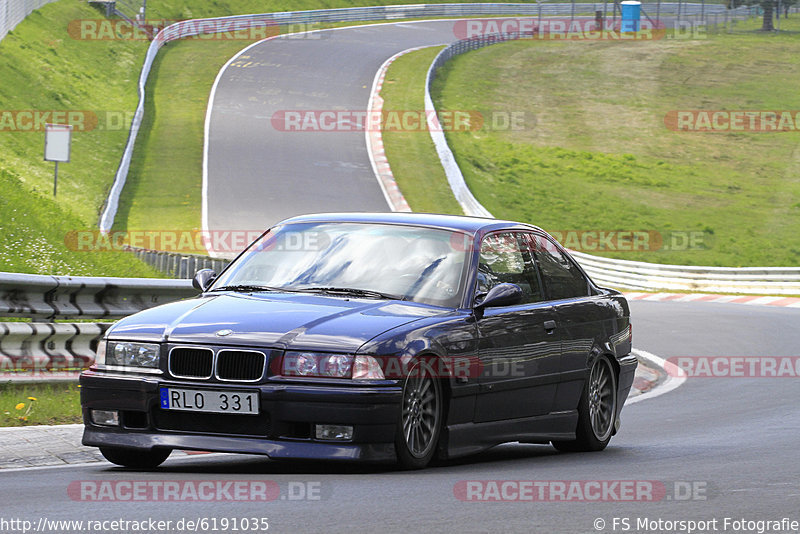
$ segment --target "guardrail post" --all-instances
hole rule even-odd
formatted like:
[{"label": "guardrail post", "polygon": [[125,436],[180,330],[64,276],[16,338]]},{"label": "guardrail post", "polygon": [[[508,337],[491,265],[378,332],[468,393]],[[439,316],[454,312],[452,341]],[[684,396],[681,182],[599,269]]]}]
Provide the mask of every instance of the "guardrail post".
[{"label": "guardrail post", "polygon": [[167,271],[170,276],[174,278],[178,278],[179,258],[174,256],[168,256],[168,264],[169,266]]}]

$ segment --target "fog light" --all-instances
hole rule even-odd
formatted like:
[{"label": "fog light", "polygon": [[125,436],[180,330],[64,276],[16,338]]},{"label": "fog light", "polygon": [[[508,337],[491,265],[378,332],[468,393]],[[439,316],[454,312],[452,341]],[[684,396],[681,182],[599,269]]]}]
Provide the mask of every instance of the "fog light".
[{"label": "fog light", "polygon": [[104,426],[119,426],[119,413],[115,410],[111,411],[107,410],[91,410],[91,418],[94,424]]},{"label": "fog light", "polygon": [[327,440],[348,441],[352,440],[353,434],[353,426],[329,425],[315,425],[315,435],[317,440]]}]

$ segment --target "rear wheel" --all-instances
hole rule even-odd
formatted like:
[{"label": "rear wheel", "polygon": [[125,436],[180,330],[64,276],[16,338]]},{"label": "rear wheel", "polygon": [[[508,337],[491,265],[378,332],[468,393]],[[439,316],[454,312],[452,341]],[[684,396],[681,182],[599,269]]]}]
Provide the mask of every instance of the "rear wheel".
[{"label": "rear wheel", "polygon": [[171,453],[171,449],[154,449],[149,451],[138,449],[115,447],[100,447],[101,454],[109,461],[120,466],[136,468],[154,468],[160,465],[168,458]]},{"label": "rear wheel", "polygon": [[603,356],[596,359],[592,367],[579,403],[578,412],[579,417],[576,432],[576,439],[568,441],[552,441],[553,446],[560,451],[598,451],[604,449],[608,444],[613,434],[617,407],[616,373],[607,357]]},{"label": "rear wheel", "polygon": [[435,454],[442,424],[442,400],[441,385],[424,363],[416,362],[410,370],[403,387],[401,412],[396,431],[395,445],[398,459],[401,466],[408,469],[418,469],[427,466]]}]

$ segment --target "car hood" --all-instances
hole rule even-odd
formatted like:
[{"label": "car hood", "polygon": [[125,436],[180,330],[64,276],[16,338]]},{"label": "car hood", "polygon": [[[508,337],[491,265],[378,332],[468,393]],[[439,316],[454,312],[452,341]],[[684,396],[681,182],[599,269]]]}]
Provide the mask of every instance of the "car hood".
[{"label": "car hood", "polygon": [[326,350],[354,352],[367,341],[388,330],[431,316],[452,313],[450,309],[405,302],[308,294],[279,294],[267,293],[245,294],[226,293],[176,302],[149,309],[120,320],[109,330],[109,339],[141,340],[161,342],[215,344],[311,350]]}]

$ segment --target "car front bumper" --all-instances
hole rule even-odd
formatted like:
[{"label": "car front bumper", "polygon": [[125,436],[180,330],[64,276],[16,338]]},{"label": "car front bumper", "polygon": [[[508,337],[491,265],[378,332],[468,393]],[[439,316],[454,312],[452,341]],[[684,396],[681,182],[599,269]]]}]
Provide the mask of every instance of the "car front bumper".
[{"label": "car front bumper", "polygon": [[[260,454],[275,458],[361,460],[378,461],[395,461],[394,441],[396,424],[399,418],[402,389],[401,385],[383,385],[379,386],[281,383],[245,384],[199,384],[194,382],[119,373],[87,371],[80,376],[82,406],[85,428],[82,443],[87,446],[132,448],[146,450],[157,448]],[[212,414],[161,409],[159,390],[163,387],[258,392],[260,407],[258,415],[227,414]],[[320,424],[353,426],[353,439],[348,441],[328,441],[315,439],[315,427]],[[92,421],[91,410],[114,410],[120,413],[120,426],[97,425]]]}]

